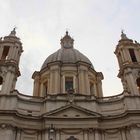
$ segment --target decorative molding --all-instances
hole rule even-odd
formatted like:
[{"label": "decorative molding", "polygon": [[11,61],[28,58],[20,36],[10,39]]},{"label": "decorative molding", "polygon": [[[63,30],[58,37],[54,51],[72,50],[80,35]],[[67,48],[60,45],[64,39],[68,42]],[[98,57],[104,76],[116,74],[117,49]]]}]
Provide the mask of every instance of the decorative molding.
[{"label": "decorative molding", "polygon": [[15,126],[11,124],[1,123],[0,125],[0,129],[15,129],[16,127]]},{"label": "decorative molding", "polygon": [[120,132],[120,131],[119,127],[118,129],[109,129],[105,130],[105,133],[110,134],[114,134]]},{"label": "decorative molding", "polygon": [[34,130],[22,129],[22,132],[24,132],[24,134],[28,134],[33,135],[34,134],[38,134],[38,130]]},{"label": "decorative molding", "polygon": [[66,129],[61,129],[61,132],[64,134],[72,135],[79,134],[84,131],[81,129],[70,130]]}]

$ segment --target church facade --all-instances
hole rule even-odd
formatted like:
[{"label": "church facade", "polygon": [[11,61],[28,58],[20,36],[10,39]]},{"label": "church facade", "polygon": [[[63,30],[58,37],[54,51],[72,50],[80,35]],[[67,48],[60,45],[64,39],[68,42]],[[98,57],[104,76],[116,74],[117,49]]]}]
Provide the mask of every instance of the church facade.
[{"label": "church facade", "polygon": [[0,139],[3,140],[140,140],[140,44],[137,42],[130,39],[122,32],[121,37],[116,47],[115,53],[118,60],[119,68],[118,76],[121,80],[123,87],[123,92],[119,95],[108,97],[103,97],[102,86],[103,74],[95,70],[90,60],[83,54],[74,48],[74,41],[68,33],[60,40],[61,48],[46,58],[39,72],[35,71],[32,76],[34,80],[33,96],[28,96],[20,93],[15,88],[17,79],[20,75],[19,65],[20,57],[23,51],[21,40],[16,35],[15,28],[9,35],[0,39]]}]

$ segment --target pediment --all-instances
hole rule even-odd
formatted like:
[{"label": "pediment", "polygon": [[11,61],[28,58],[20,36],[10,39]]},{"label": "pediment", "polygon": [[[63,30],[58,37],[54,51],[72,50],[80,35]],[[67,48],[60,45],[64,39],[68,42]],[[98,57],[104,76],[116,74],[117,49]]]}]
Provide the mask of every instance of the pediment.
[{"label": "pediment", "polygon": [[82,107],[74,105],[66,105],[68,106],[63,106],[57,109],[52,111],[45,114],[45,117],[54,118],[97,118],[101,117],[101,115],[97,113],[90,110],[88,110]]}]

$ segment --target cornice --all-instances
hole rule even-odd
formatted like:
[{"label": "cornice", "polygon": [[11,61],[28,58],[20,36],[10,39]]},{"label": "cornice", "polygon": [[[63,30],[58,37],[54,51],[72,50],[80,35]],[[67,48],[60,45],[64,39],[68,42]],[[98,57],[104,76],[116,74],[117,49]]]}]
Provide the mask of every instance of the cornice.
[{"label": "cornice", "polygon": [[[124,72],[124,70],[130,68],[128,69],[136,69],[136,68],[140,69],[140,65],[137,61],[136,63],[127,63],[122,65],[119,71],[118,75],[119,79]],[[130,70],[128,71],[131,72]]]},{"label": "cornice", "polygon": [[[38,117],[38,119],[32,118],[31,117],[31,116],[26,117],[28,116],[19,115],[17,112],[15,115],[15,112],[9,114],[9,110],[6,115],[3,110],[3,114],[1,110],[0,111],[0,116],[3,115],[10,116],[10,118],[13,117],[13,119],[12,120],[7,122],[6,120],[0,123],[0,129],[17,129],[28,130],[25,132],[32,134],[36,132],[34,131],[41,131],[48,130],[48,126],[50,123],[50,121],[53,122],[54,126],[56,129],[61,131],[61,130],[69,129],[71,128],[67,127],[63,129],[63,125],[59,127],[57,124],[60,120],[66,122],[66,121],[70,121],[69,119],[59,119],[53,118],[49,119],[49,118]],[[108,133],[113,133],[118,130],[114,130],[116,129],[122,130],[124,129],[130,129],[133,127],[135,127],[140,128],[140,124],[138,120],[134,122],[134,117],[131,121],[131,116],[140,116],[140,112],[137,112],[137,110],[133,111],[127,111],[119,116],[113,118],[111,117],[106,118],[108,117],[103,117],[96,119],[98,118],[94,118],[88,119],[90,118],[84,119],[79,119],[75,120],[77,123],[78,120],[80,125],[80,122],[88,121],[88,122],[92,121],[92,122],[96,120],[96,125],[94,125],[94,126],[81,123],[81,125],[84,125],[83,129],[89,130],[90,129],[91,132],[92,128],[94,132],[96,130],[105,132],[104,131]],[[33,127],[30,125],[30,127],[26,125],[20,125],[20,121],[30,121],[30,122],[34,121],[38,121],[38,122],[40,125],[40,127],[39,126]],[[123,124],[123,126],[119,123],[113,124],[116,119],[120,120],[127,119],[128,116],[129,120],[127,123]],[[102,125],[104,121],[107,121],[112,122],[113,125],[110,128],[110,125],[104,126]],[[71,119],[71,121],[75,121],[74,120],[74,119]],[[74,129],[80,129],[78,127]],[[85,127],[89,127],[90,128],[88,129]],[[16,122],[18,121],[18,125]],[[43,124],[43,127],[41,127],[42,126]],[[17,118],[17,121],[16,120]]]},{"label": "cornice", "polygon": [[15,68],[15,71],[11,71],[11,72],[15,72],[19,77],[21,75],[19,69],[17,62],[12,60],[0,60],[0,65],[6,67],[10,67],[11,66]]}]

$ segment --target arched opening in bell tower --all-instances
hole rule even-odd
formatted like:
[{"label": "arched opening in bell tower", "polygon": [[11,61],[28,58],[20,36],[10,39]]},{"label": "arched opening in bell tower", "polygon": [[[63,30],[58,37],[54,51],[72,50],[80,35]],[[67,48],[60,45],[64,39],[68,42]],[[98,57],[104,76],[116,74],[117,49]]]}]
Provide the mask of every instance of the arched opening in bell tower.
[{"label": "arched opening in bell tower", "polygon": [[139,91],[140,94],[140,78],[137,78],[136,83],[137,83],[137,87]]},{"label": "arched opening in bell tower", "polygon": [[3,60],[7,60],[8,56],[9,50],[10,47],[8,46],[4,46],[4,47],[1,59]]},{"label": "arched opening in bell tower", "polygon": [[3,81],[3,79],[0,75],[0,90],[1,92]]},{"label": "arched opening in bell tower", "polygon": [[137,59],[135,54],[134,49],[129,49],[129,52],[132,62],[137,62]]}]

